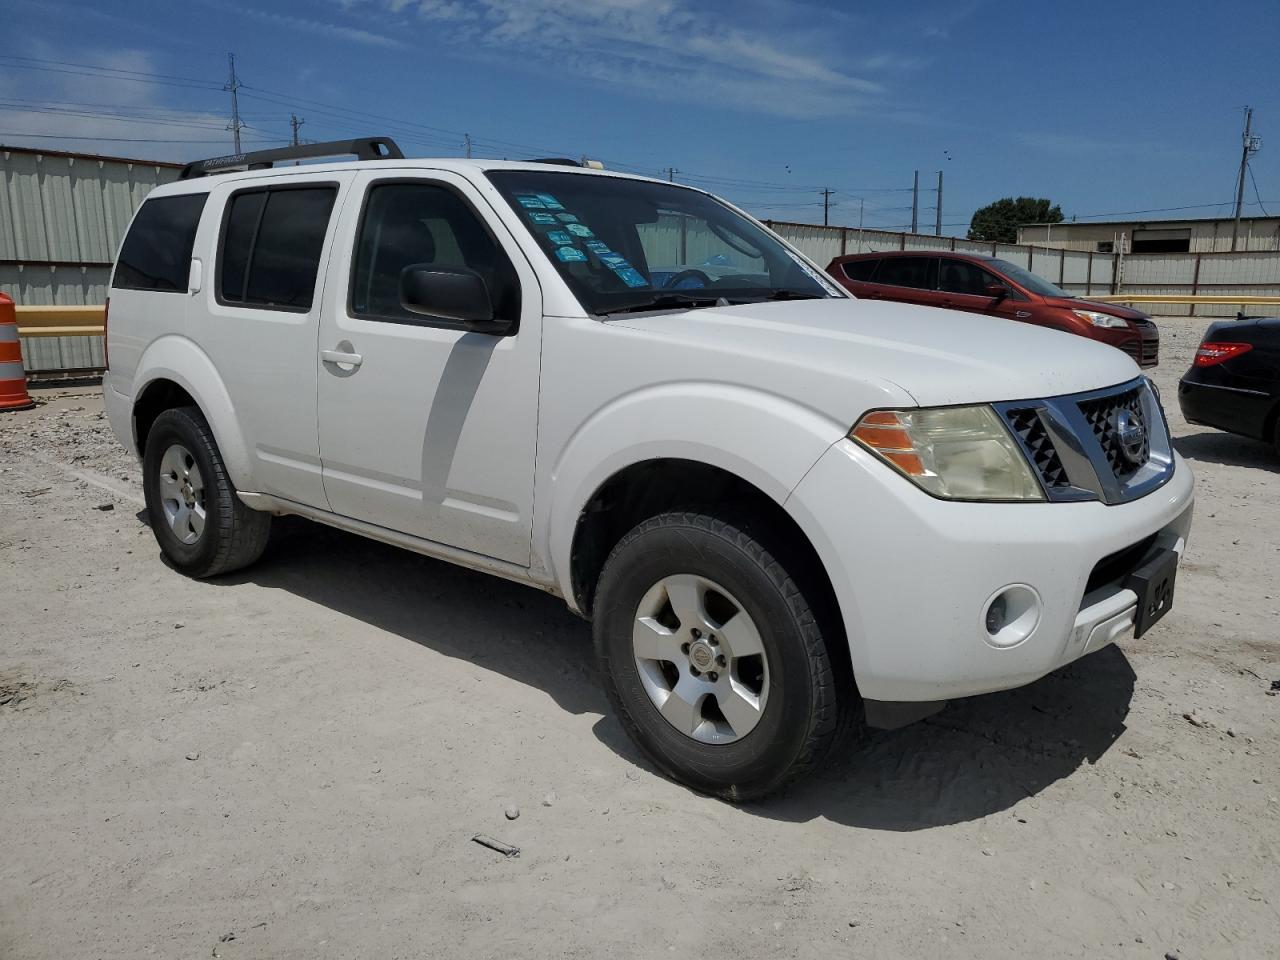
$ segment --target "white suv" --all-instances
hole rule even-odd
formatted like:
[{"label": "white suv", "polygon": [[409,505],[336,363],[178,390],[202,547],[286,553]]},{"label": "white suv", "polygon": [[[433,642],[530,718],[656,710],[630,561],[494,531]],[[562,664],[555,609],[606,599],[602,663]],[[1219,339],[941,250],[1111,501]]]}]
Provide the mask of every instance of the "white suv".
[{"label": "white suv", "polygon": [[[112,278],[105,399],[115,434],[141,458],[151,524],[164,555],[189,576],[208,577],[254,562],[266,547],[272,514],[295,514],[546,590],[592,621],[602,677],[624,727],[661,770],[699,790],[738,800],[762,795],[818,764],[853,720],[889,728],[927,715],[948,699],[1022,685],[1119,638],[1143,631],[1167,610],[1192,513],[1192,473],[1173,450],[1157,396],[1126,354],[1083,338],[967,314],[849,298],[802,255],[739,210],[699,190],[564,163],[404,159],[388,140],[366,140],[202,161],[150,195],[131,223]],[[272,161],[354,152],[349,162],[273,167]]]}]

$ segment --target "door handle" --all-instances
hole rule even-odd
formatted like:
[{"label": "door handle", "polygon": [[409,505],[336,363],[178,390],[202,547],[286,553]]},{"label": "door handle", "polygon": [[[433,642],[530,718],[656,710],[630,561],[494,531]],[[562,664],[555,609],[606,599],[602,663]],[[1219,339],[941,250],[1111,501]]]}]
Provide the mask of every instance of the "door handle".
[{"label": "door handle", "polygon": [[348,365],[354,367],[358,367],[362,362],[362,356],[356,353],[325,349],[320,351],[320,356],[323,362],[327,363]]}]

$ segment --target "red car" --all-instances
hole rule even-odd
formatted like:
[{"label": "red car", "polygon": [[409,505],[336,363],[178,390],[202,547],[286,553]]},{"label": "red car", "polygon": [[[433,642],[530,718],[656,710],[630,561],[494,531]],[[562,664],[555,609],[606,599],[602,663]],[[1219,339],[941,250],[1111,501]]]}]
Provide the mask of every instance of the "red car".
[{"label": "red car", "polygon": [[981,313],[1062,330],[1103,342],[1125,351],[1143,368],[1158,364],[1159,331],[1146,313],[1126,307],[1075,298],[1046,280],[1010,262],[987,256],[932,251],[871,253],[835,257],[827,268],[828,273],[859,299],[883,299]]}]

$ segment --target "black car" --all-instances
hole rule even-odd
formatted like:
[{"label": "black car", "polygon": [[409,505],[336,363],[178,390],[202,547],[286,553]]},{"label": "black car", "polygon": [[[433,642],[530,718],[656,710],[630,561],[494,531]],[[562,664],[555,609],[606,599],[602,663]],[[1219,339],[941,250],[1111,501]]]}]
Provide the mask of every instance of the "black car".
[{"label": "black car", "polygon": [[1208,328],[1191,367],[1179,384],[1179,401],[1182,412],[1188,421],[1275,444],[1280,449],[1280,318],[1242,317],[1236,320],[1214,323]]}]

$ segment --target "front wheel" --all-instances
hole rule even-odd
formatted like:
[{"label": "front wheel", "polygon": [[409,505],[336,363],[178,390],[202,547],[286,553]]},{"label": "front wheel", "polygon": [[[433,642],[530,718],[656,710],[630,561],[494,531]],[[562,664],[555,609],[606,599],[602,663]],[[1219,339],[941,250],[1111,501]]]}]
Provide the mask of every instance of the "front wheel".
[{"label": "front wheel", "polygon": [[172,565],[189,576],[203,578],[235,570],[255,562],[265,549],[270,531],[271,515],[248,508],[236,494],[209,425],[197,407],[167,409],[158,416],[149,430],[143,460],[143,486],[150,524],[160,548]]},{"label": "front wheel", "polygon": [[595,643],[608,694],[627,733],[661,770],[695,789],[734,801],[762,797],[815,767],[832,747],[856,692],[834,663],[809,597],[764,544],[744,528],[699,513],[668,513],[649,519],[624,536],[606,562],[597,591],[594,621]]}]

